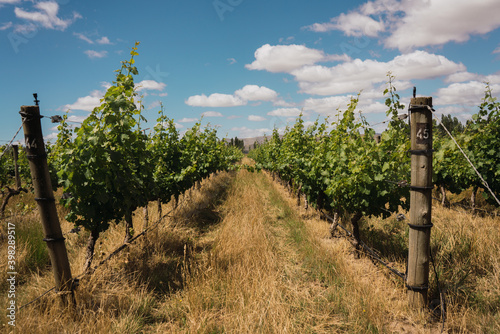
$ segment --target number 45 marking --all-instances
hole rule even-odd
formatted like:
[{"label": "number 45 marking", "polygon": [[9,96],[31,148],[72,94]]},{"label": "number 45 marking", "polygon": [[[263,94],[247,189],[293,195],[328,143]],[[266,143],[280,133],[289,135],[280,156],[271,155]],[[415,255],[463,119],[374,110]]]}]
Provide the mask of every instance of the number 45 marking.
[{"label": "number 45 marking", "polygon": [[416,136],[417,140],[417,144],[425,144],[430,139],[431,133],[427,123],[417,123],[417,132]]}]

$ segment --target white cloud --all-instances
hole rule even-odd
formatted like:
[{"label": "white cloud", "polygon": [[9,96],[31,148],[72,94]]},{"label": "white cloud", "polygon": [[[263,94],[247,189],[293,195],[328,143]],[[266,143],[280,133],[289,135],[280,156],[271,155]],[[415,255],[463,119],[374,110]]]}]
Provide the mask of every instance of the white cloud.
[{"label": "white cloud", "polygon": [[101,51],[101,52],[93,50],[87,50],[83,52],[88,56],[88,57],[92,59],[99,58],[103,58],[107,56],[108,52],[106,51]]},{"label": "white cloud", "polygon": [[11,22],[7,22],[0,25],[0,31],[3,31],[8,29],[12,27],[13,25],[13,23]]},{"label": "white cloud", "polygon": [[[330,116],[337,115],[339,111],[344,111],[351,102],[352,95],[339,95],[337,96],[333,96],[317,99],[311,98],[304,100],[304,110],[308,110],[316,112],[322,115]],[[357,106],[356,110],[360,111],[364,114],[373,113],[381,113],[386,111],[387,107],[385,104],[375,100],[366,96],[368,94],[361,94]],[[375,95],[374,93],[369,95]],[[381,96],[377,96],[379,99]]]},{"label": "white cloud", "polygon": [[[437,96],[433,101],[433,105],[455,105],[476,106],[480,105],[484,97],[485,87],[485,83],[477,81],[471,81],[464,83],[454,83],[446,87],[438,89],[436,96]],[[500,92],[500,84],[489,85],[492,91],[498,95]]]},{"label": "white cloud", "polygon": [[249,121],[258,121],[258,122],[267,120],[266,118],[261,116],[255,115],[249,115],[248,118]]},{"label": "white cloud", "polygon": [[72,104],[68,104],[62,107],[63,110],[76,110],[91,111],[96,107],[100,105],[100,101],[104,94],[102,91],[98,90],[94,90],[87,96],[78,98],[76,102]]},{"label": "white cloud", "polygon": [[461,72],[454,73],[448,76],[444,81],[454,83],[458,82],[462,82],[474,80],[480,80],[480,75],[472,73],[465,71]]},{"label": "white cloud", "polygon": [[271,135],[273,131],[272,129],[266,128],[251,129],[246,127],[234,127],[230,129],[230,130],[238,133],[237,137],[241,139],[242,138],[248,138],[259,137],[265,135]]},{"label": "white cloud", "polygon": [[187,99],[185,103],[191,106],[208,107],[230,107],[246,105],[248,101],[273,101],[278,98],[278,94],[273,90],[263,86],[251,85],[247,85],[242,88],[235,91],[233,95],[216,93],[212,94],[208,97],[204,94],[192,96]]},{"label": "white cloud", "polygon": [[18,7],[16,7],[14,11],[17,18],[23,19],[40,25],[45,28],[59,30],[63,31],[77,19],[83,17],[77,13],[73,13],[73,18],[64,20],[58,17],[59,7],[58,2],[47,1],[45,2],[38,2],[33,6],[38,10],[33,12],[26,11]]},{"label": "white cloud", "polygon": [[316,65],[312,66],[306,66],[298,70],[292,72],[299,84],[302,92],[318,95],[335,95],[356,92],[366,89],[371,89],[373,84],[387,81],[386,74],[389,70],[398,80],[429,79],[448,75],[465,70],[465,66],[460,63],[458,64],[440,55],[430,54],[424,51],[415,51],[409,54],[400,55],[388,62],[381,62],[369,59],[365,60],[358,59],[332,67],[328,67]]},{"label": "white cloud", "polygon": [[111,44],[110,39],[109,41],[108,37],[104,36],[103,37],[99,39],[96,41],[98,44],[107,45]]},{"label": "white cloud", "polygon": [[0,6],[4,4],[14,4],[19,3],[22,1],[20,0],[0,0]]},{"label": "white cloud", "polygon": [[383,22],[375,20],[369,16],[356,12],[352,12],[347,14],[342,13],[337,17],[331,19],[331,22],[325,23],[316,23],[305,28],[317,32],[325,32],[333,30],[338,30],[343,31],[346,36],[369,36],[374,37],[378,35],[378,33],[385,30],[385,26]]},{"label": "white cloud", "polygon": [[493,74],[485,76],[485,80],[482,80],[488,82],[491,84],[500,84],[500,71]]},{"label": "white cloud", "polygon": [[86,116],[80,116],[72,115],[68,117],[67,121],[73,123],[81,123],[88,117]]},{"label": "white cloud", "polygon": [[44,137],[45,142],[51,142],[52,140],[56,141],[58,136],[58,133],[57,132],[53,132],[45,136]]},{"label": "white cloud", "polygon": [[[250,70],[264,70],[275,73],[280,72],[289,72],[307,65],[311,65],[322,61],[335,60],[334,56],[330,55],[326,55],[323,51],[308,48],[302,45],[279,45],[273,46],[266,44],[255,50],[255,61],[244,66]],[[341,59],[345,59],[346,56],[337,56]]]},{"label": "white cloud", "polygon": [[500,53],[500,46],[499,46],[491,53],[495,54]]},{"label": "white cloud", "polygon": [[407,51],[415,48],[433,45],[442,45],[452,41],[457,42],[465,42],[474,34],[485,34],[499,27],[500,22],[494,14],[500,12],[500,2],[496,0],[479,0],[475,1],[463,0],[436,0],[432,1],[426,0],[415,1],[401,0],[377,0],[366,2],[354,10],[348,13],[343,13],[326,23],[315,23],[305,28],[313,31],[320,32],[335,30],[343,31],[346,36],[358,36],[381,37],[386,47]]},{"label": "white cloud", "polygon": [[294,41],[295,39],[295,37],[294,36],[290,36],[286,38],[279,38],[279,43],[282,44],[288,44]]},{"label": "white cloud", "polygon": [[203,112],[202,115],[204,117],[223,117],[223,114],[219,112],[213,111],[206,111],[208,112]]},{"label": "white cloud", "polygon": [[148,105],[149,106],[145,109],[150,110],[157,108],[161,106],[161,102],[159,101],[155,101]]},{"label": "white cloud", "polygon": [[82,33],[78,33],[74,32],[73,35],[76,36],[80,39],[90,44],[94,44],[94,42],[89,38],[83,34]]},{"label": "white cloud", "polygon": [[278,95],[274,90],[268,88],[263,86],[251,85],[245,85],[242,89],[236,90],[234,94],[243,100],[248,101],[271,101],[276,99]]},{"label": "white cloud", "polygon": [[177,121],[180,123],[185,123],[196,122],[199,120],[196,118],[183,118]]},{"label": "white cloud", "polygon": [[290,117],[294,117],[298,116],[302,113],[303,115],[303,113],[300,109],[296,108],[279,108],[267,113],[267,115],[272,116]]},{"label": "white cloud", "polygon": [[205,94],[190,96],[185,102],[186,104],[191,106],[206,107],[228,107],[241,106],[246,104],[246,102],[239,98],[232,95],[226,94],[214,93],[207,97]]},{"label": "white cloud", "polygon": [[234,58],[227,58],[227,59],[231,65],[237,63],[236,59]]},{"label": "white cloud", "polygon": [[273,101],[273,106],[282,107],[293,107],[297,105],[293,102],[288,102],[283,99],[278,99]]},{"label": "white cloud", "polygon": [[492,14],[500,12],[500,2],[496,0],[479,0],[475,1],[463,0],[440,0],[442,1],[410,2],[406,2],[405,9],[405,16],[396,24],[396,28],[391,35],[385,41],[386,46],[403,50],[430,45],[441,45],[451,41],[458,42],[465,42],[474,34],[484,34],[500,27],[500,22],[497,15]]},{"label": "white cloud", "polygon": [[176,128],[177,129],[181,129],[185,127],[184,125],[174,122],[174,124]]},{"label": "white cloud", "polygon": [[101,86],[107,90],[108,89],[112,86],[112,84],[108,82],[103,81],[102,83],[101,81]]},{"label": "white cloud", "polygon": [[331,115],[337,113],[337,109],[341,108],[345,108],[350,101],[350,96],[330,96],[332,97],[321,98],[319,99],[309,98],[304,101],[304,110],[314,111],[321,114],[326,115]]},{"label": "white cloud", "polygon": [[136,89],[137,91],[150,90],[155,90],[162,91],[166,86],[166,84],[161,82],[158,82],[154,80],[144,80],[136,84]]}]

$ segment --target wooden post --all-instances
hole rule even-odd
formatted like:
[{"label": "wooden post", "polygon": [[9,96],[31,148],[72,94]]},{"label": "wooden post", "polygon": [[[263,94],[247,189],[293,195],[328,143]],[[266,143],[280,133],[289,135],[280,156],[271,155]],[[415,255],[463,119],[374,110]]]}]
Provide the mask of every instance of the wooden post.
[{"label": "wooden post", "polygon": [[427,296],[429,280],[430,236],[432,224],[431,220],[432,190],[432,97],[412,98],[410,103],[411,123],[411,168],[409,242],[409,252],[407,278],[409,305],[415,308],[424,308],[427,304]]},{"label": "wooden post", "polygon": [[73,291],[73,281],[66,248],[59,221],[47,163],[47,157],[44,144],[40,120],[41,118],[38,106],[21,106],[20,113],[22,117],[26,151],[34,187],[35,197],[40,214],[45,238],[43,239],[47,244],[52,265],[56,288],[61,296],[64,305],[75,303]]}]

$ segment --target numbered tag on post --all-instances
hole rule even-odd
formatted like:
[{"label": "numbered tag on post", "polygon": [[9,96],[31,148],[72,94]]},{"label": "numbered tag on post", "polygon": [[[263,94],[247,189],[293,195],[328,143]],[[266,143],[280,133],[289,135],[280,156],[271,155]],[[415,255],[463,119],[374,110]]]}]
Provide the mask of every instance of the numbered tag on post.
[{"label": "numbered tag on post", "polygon": [[417,123],[416,143],[419,144],[429,144],[430,142],[431,130],[428,123]]}]

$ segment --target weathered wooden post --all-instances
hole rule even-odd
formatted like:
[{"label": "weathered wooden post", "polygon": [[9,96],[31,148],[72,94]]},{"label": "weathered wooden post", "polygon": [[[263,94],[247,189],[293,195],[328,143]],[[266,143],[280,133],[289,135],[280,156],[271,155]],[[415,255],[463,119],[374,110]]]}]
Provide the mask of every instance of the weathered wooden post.
[{"label": "weathered wooden post", "polygon": [[432,224],[431,220],[432,192],[433,187],[432,182],[432,97],[412,98],[410,103],[411,123],[411,176],[410,197],[409,250],[407,280],[408,295],[410,307],[421,308],[427,306],[427,296],[429,281],[430,237]]},{"label": "weathered wooden post", "polygon": [[20,113],[22,117],[26,151],[34,187],[35,197],[40,214],[45,238],[43,239],[47,244],[51,261],[55,282],[56,288],[61,296],[64,305],[70,304],[74,303],[73,285],[73,281],[63,235],[61,229],[55,203],[47,162],[47,156],[43,139],[40,118],[39,106],[21,106]]}]

